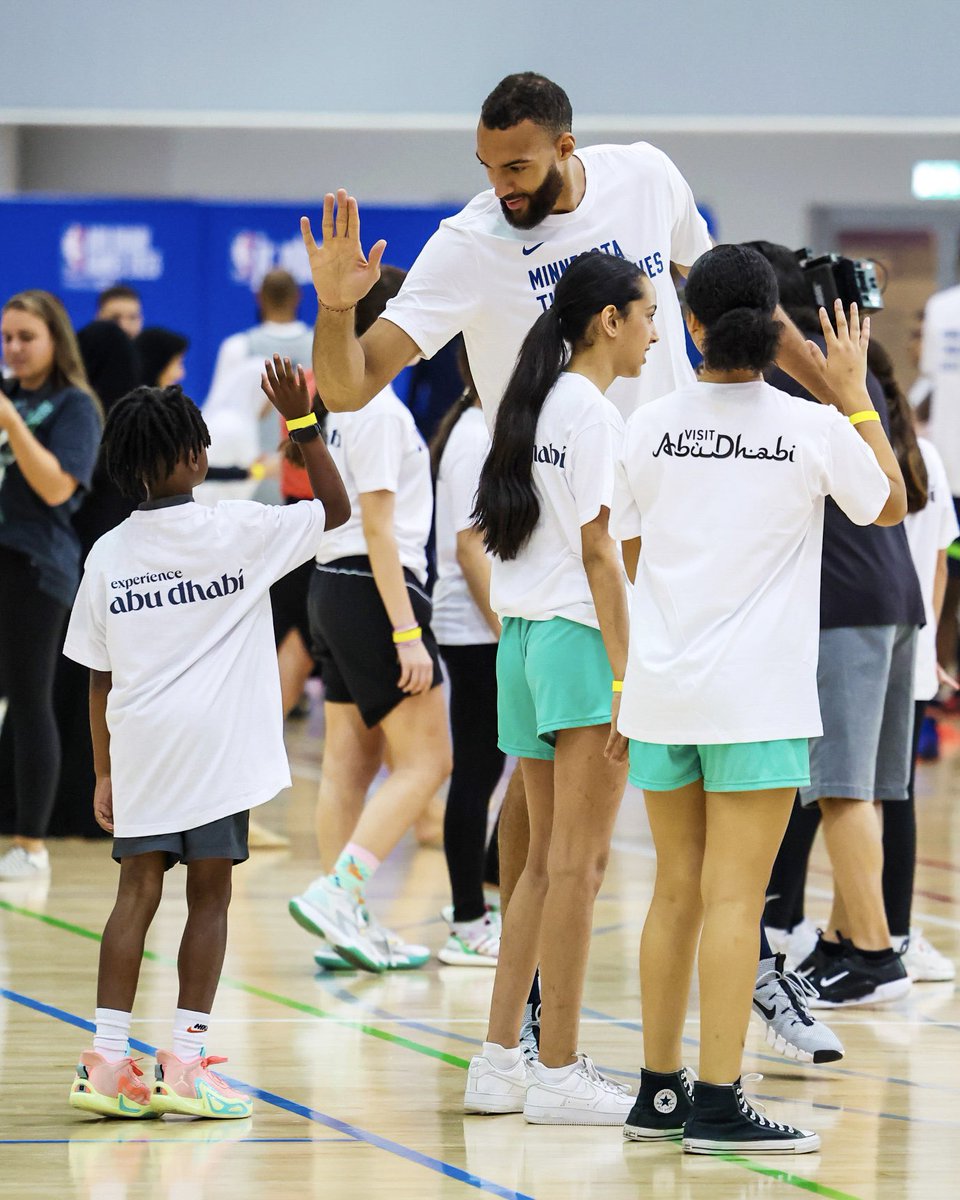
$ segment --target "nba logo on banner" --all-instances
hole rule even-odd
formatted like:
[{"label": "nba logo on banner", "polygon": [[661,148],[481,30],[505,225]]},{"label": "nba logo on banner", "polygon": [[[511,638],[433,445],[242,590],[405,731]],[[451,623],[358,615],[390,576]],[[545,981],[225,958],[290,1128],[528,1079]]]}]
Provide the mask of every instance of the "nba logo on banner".
[{"label": "nba logo on banner", "polygon": [[309,283],[311,279],[308,258],[300,236],[277,242],[262,230],[242,230],[233,236],[230,245],[230,256],[233,282],[247,285],[253,292],[259,288],[265,275],[276,266],[285,269],[301,284]]},{"label": "nba logo on banner", "polygon": [[163,252],[153,245],[153,231],[149,225],[115,225],[74,223],[66,227],[60,239],[61,281],[64,287],[75,290],[98,290],[119,280],[130,282],[154,281],[162,277],[164,266]]}]

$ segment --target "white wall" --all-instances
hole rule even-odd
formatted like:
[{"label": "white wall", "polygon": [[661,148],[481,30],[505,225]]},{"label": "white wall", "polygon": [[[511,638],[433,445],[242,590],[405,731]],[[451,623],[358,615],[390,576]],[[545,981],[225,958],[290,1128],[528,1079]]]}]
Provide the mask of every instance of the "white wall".
[{"label": "white wall", "polygon": [[0,31],[4,49],[0,81],[0,119],[66,120],[80,108],[115,113],[162,110],[181,115],[280,113],[473,114],[501,75],[532,68],[562,81],[580,114],[760,115],[831,114],[955,116],[960,13],[956,0],[872,0],[867,4],[816,4],[785,0],[526,0],[351,0],[164,0],[160,4],[134,0],[6,0]]},{"label": "white wall", "polygon": [[[190,196],[317,201],[325,191],[344,185],[367,203],[462,202],[487,184],[475,158],[472,130],[443,132],[170,130],[53,128],[24,128],[20,136],[19,187],[25,191],[144,196]],[[810,211],[815,207],[911,205],[910,168],[918,158],[960,158],[960,135],[901,133],[749,133],[652,131],[640,126],[611,134],[580,127],[581,144],[602,140],[628,141],[646,137],[671,155],[688,178],[698,199],[714,207],[725,240],[765,237],[797,246],[808,239]],[[4,144],[0,139],[0,188]]]}]

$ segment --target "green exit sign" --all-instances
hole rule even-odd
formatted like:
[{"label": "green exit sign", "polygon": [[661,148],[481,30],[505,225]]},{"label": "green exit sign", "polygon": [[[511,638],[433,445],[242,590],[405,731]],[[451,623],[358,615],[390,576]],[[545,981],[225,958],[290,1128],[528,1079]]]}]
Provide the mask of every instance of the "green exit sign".
[{"label": "green exit sign", "polygon": [[939,200],[960,200],[960,161],[942,160],[928,160],[915,163],[912,172],[912,193],[915,198]]}]

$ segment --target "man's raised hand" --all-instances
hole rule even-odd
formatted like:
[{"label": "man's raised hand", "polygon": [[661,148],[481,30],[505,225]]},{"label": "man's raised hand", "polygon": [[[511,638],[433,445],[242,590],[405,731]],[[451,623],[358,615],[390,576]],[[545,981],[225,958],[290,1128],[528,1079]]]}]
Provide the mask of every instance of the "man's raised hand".
[{"label": "man's raised hand", "polygon": [[311,273],[319,304],[325,309],[346,311],[352,308],[369,292],[380,276],[380,264],[387,243],[383,240],[376,242],[366,258],[360,242],[360,222],[357,200],[341,188],[335,196],[330,192],[324,197],[322,223],[322,241],[318,244],[314,238],[308,217],[301,217],[301,232],[310,263]]}]

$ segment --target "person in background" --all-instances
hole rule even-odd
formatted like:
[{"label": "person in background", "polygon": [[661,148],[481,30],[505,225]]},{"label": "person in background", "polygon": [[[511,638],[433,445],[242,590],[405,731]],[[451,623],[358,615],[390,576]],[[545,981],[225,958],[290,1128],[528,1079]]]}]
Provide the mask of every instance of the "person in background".
[{"label": "person in background", "polygon": [[141,369],[140,381],[142,385],[161,388],[180,383],[184,379],[186,372],[184,357],[189,345],[189,340],[186,336],[162,327],[145,327],[133,341],[140,359]]},{"label": "person in background", "polygon": [[0,742],[12,759],[15,811],[13,844],[0,859],[0,879],[29,879],[49,872],[49,858],[45,843],[59,776],[61,753],[53,701],[54,675],[67,615],[79,582],[81,542],[71,520],[92,480],[100,438],[100,413],[88,382],[70,320],[60,301],[46,291],[34,290],[17,293],[3,305],[0,327],[5,365],[10,374],[0,395],[0,693],[9,699]]},{"label": "person in background", "polygon": [[893,943],[915,983],[954,980],[955,964],[933,946],[920,929],[911,926],[917,843],[917,818],[915,800],[916,761],[928,703],[934,699],[943,678],[956,689],[956,682],[937,669],[936,632],[947,583],[947,549],[960,532],[942,459],[929,439],[915,437],[911,405],[897,383],[891,358],[879,343],[871,340],[867,364],[880,383],[889,407],[891,438],[907,488],[908,512],[904,526],[923,595],[926,623],[919,632],[914,683],[915,713],[907,801],[883,801],[883,885],[884,903]]},{"label": "person in background", "polygon": [[[884,906],[882,833],[878,802],[907,799],[913,718],[913,683],[916,634],[924,619],[923,601],[903,526],[856,525],[829,497],[825,503],[821,574],[818,685],[824,735],[810,740],[810,784],[801,789],[771,875],[765,919],[769,940],[819,993],[810,999],[811,1009],[891,1002],[909,989],[909,978],[893,944]],[[782,307],[818,347],[825,344],[809,283],[789,248],[766,242],[752,242],[776,271]],[[810,850],[821,819],[835,879],[831,917],[820,935],[804,918],[804,890]],[[885,430],[890,431],[887,402],[880,383],[867,369],[866,388]],[[813,396],[781,370],[772,370],[766,379],[780,390],[815,403]]]},{"label": "person in background", "polygon": [[[388,385],[370,404],[356,413],[326,413],[324,433],[351,500],[353,515],[319,550],[309,598],[312,636],[325,687],[325,747],[317,811],[317,835],[323,873],[288,904],[291,915],[302,927],[326,940],[314,958],[321,966],[331,965],[330,948],[350,964],[372,972],[421,967],[430,956],[425,946],[407,945],[373,918],[364,902],[369,883],[451,772],[451,752],[438,651],[430,626],[431,602],[424,589],[427,576],[426,546],[434,513],[428,452],[408,410]],[[381,277],[350,313],[360,335],[373,323],[402,284],[404,271],[384,267]],[[367,792],[385,760],[389,772],[367,801]]]},{"label": "person in background", "polygon": [[505,755],[498,747],[496,659],[501,622],[490,606],[491,565],[472,515],[482,467],[490,448],[490,438],[461,341],[457,357],[465,390],[442,419],[430,449],[435,483],[437,579],[434,590],[432,623],[449,680],[449,711],[453,751],[453,767],[444,816],[443,841],[453,898],[449,939],[437,956],[447,965],[496,966],[499,950],[499,921],[487,912],[483,887],[487,864],[488,807],[504,769]]},{"label": "person in background", "polygon": [[[308,366],[311,361],[313,330],[297,317],[301,297],[300,288],[291,274],[284,269],[273,269],[265,275],[256,296],[260,322],[248,330],[227,337],[219,347],[210,388],[210,395],[237,365],[251,357],[261,362],[269,355],[276,353],[290,358],[294,365]],[[261,391],[258,402],[259,408],[263,409],[263,396]]]},{"label": "person in background", "polygon": [[134,339],[143,331],[144,322],[141,296],[134,288],[125,284],[119,283],[105,289],[98,295],[95,319],[99,321],[108,321],[118,325],[129,338]]},{"label": "person in background", "polygon": [[[94,785],[93,755],[89,724],[88,671],[61,654],[58,661],[54,690],[54,698],[62,750],[62,766],[49,831],[52,836],[104,836],[94,818],[89,801]],[[132,341],[117,323],[97,319],[77,331],[77,340],[88,379],[106,417],[118,401],[138,385],[139,369]],[[81,564],[98,538],[128,518],[136,504],[123,495],[109,476],[101,450],[89,488],[72,520],[80,540]]]}]

